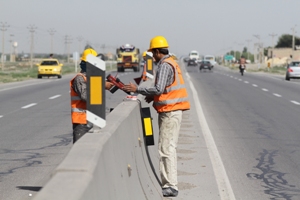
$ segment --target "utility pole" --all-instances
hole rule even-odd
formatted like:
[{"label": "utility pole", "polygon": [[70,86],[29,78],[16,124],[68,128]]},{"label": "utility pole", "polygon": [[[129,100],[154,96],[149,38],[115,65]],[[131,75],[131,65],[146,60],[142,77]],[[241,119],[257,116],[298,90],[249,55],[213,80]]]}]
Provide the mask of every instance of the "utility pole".
[{"label": "utility pole", "polygon": [[277,34],[272,33],[274,34],[270,34],[268,35],[272,36],[272,55],[271,53],[272,57],[272,62],[271,66],[273,69],[274,52],[274,40],[273,40],[276,35],[277,37]]},{"label": "utility pole", "polygon": [[11,57],[13,57],[13,50],[12,52],[13,46],[13,42],[12,44],[13,40],[12,37],[15,35],[11,34],[10,35],[10,41],[9,39],[10,47],[10,62],[13,62],[15,60]]},{"label": "utility pole", "polygon": [[[242,43],[238,43],[238,45],[242,47],[244,44]],[[240,59],[242,56],[243,49],[241,50]]]},{"label": "utility pole", "polygon": [[65,38],[65,43],[67,47],[67,61],[69,64],[70,60],[70,44],[72,43],[72,39],[71,36],[66,35]]},{"label": "utility pole", "polygon": [[5,41],[4,38],[5,32],[9,26],[6,22],[3,23],[2,21],[0,24],[0,29],[2,32],[2,50],[1,59],[2,63],[1,68],[3,72],[4,68],[4,45],[5,47],[4,42]]},{"label": "utility pole", "polygon": [[294,55],[295,45],[295,35],[296,31],[295,33],[296,24],[291,30],[293,31],[292,42],[292,61],[294,59]]},{"label": "utility pole", "polygon": [[248,44],[247,49],[248,47],[247,52],[247,60],[249,60],[249,52],[250,48],[249,43],[252,41],[249,39],[247,40],[246,40]]},{"label": "utility pole", "polygon": [[29,30],[31,34],[31,39],[30,54],[30,68],[34,67],[33,66],[33,58],[34,42],[34,36],[35,30],[38,28],[34,25],[29,25],[31,26],[27,27]]},{"label": "utility pole", "polygon": [[82,47],[83,36],[82,38],[82,36],[78,36],[77,39],[79,43],[79,51],[81,51]]},{"label": "utility pole", "polygon": [[48,30],[49,35],[50,33],[51,39],[51,52],[50,52],[52,55],[53,51],[53,36],[56,31],[54,30],[56,29],[52,29],[52,28]]},{"label": "utility pole", "polygon": [[252,35],[255,37],[259,40],[258,44],[259,52],[258,50],[259,56],[259,64],[261,64],[261,50],[260,37],[259,35]]}]

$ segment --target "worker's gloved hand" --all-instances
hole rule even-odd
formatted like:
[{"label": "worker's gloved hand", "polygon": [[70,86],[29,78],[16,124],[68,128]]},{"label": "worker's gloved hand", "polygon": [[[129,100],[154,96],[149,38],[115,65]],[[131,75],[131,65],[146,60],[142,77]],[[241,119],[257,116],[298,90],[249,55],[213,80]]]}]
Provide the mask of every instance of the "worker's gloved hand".
[{"label": "worker's gloved hand", "polygon": [[122,89],[127,92],[136,92],[137,90],[137,86],[134,84],[130,82],[129,84],[125,85],[124,86]]},{"label": "worker's gloved hand", "polygon": [[106,91],[107,90],[111,89],[112,86],[113,88],[113,83],[112,83],[108,81],[106,81],[105,86]]},{"label": "worker's gloved hand", "polygon": [[151,103],[154,99],[154,97],[152,96],[147,96],[146,95],[145,100],[147,103]]}]

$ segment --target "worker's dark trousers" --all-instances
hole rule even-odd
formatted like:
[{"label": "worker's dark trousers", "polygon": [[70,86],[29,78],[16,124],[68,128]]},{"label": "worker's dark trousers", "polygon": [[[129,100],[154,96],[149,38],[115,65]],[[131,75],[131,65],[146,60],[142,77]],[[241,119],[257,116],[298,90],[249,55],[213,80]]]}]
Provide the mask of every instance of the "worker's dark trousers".
[{"label": "worker's dark trousers", "polygon": [[74,143],[86,133],[91,129],[93,128],[93,124],[91,123],[87,123],[89,124],[73,124],[73,143]]}]

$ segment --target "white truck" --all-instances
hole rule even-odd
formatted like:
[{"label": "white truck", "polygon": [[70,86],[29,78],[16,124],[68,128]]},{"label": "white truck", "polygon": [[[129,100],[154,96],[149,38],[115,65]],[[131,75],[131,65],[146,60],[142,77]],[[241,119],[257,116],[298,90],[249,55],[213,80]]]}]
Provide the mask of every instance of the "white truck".
[{"label": "white truck", "polygon": [[200,56],[198,51],[194,50],[192,50],[189,54],[189,59],[192,59],[199,60]]}]

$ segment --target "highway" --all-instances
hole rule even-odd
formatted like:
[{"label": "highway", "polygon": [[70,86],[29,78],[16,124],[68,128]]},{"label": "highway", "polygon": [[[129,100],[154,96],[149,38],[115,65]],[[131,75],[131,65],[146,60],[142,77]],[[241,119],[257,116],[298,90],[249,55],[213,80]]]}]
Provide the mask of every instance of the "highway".
[{"label": "highway", "polygon": [[300,82],[296,80],[290,82],[284,81],[284,76],[263,74],[245,73],[245,76],[241,76],[238,72],[229,70],[228,68],[217,66],[212,71],[200,72],[196,67],[187,67],[187,70],[197,91],[204,113],[207,122],[219,152],[227,174],[233,192],[236,199],[250,200],[257,199],[300,199],[300,151],[300,136],[299,132],[300,128],[299,118],[300,112]]},{"label": "highway", "polygon": [[[291,200],[300,198],[300,177],[299,173],[300,155],[300,126],[299,122],[300,108],[300,81],[294,80],[289,82],[285,81],[283,76],[254,73],[247,73],[243,76],[222,66],[215,66],[212,71],[201,72],[195,67],[183,67],[192,104],[192,109],[189,114],[189,119],[184,119],[178,149],[178,176],[180,193],[177,199],[194,199],[200,197],[211,200],[223,198],[220,180],[224,180],[236,199],[249,200],[286,199]],[[0,124],[1,128],[0,153],[0,199],[9,200],[33,199],[29,194],[35,195],[46,183],[50,178],[52,172],[65,158],[72,146],[72,133],[70,117],[69,81],[74,75],[64,75],[62,79],[48,79],[34,80],[0,85]],[[126,95],[123,91],[118,90],[115,94],[106,93],[107,112],[121,102]],[[117,75],[125,84],[139,76],[141,72],[136,73],[129,71]],[[207,132],[204,128],[197,104],[200,104],[212,138],[208,140]],[[212,157],[214,153],[218,153],[221,158],[217,161]],[[212,154],[207,151],[216,148]],[[193,146],[189,147],[192,138]],[[113,76],[117,72],[111,72]]]},{"label": "highway", "polygon": [[[28,195],[32,194],[32,196],[42,188],[49,179],[52,171],[58,166],[65,157],[72,146],[72,130],[70,114],[70,105],[69,82],[75,75],[64,75],[61,79],[51,78],[49,79],[45,78],[21,82],[2,84],[0,86],[0,125],[1,129],[0,134],[0,200],[16,200],[33,199]],[[119,90],[112,94],[106,90],[106,100],[107,114],[109,114],[109,110],[117,105],[122,101],[126,94]],[[128,72],[117,75],[123,80],[121,77],[125,76]],[[133,79],[125,79],[126,83]],[[112,75],[117,74],[112,71]],[[140,74],[135,74],[137,78]]]}]

